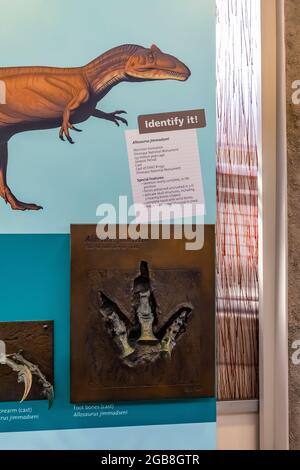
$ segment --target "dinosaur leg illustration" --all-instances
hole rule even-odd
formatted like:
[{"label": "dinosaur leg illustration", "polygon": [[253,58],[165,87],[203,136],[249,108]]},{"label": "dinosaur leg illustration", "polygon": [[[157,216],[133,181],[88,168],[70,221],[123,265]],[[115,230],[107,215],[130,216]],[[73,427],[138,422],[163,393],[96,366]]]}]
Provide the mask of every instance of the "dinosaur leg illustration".
[{"label": "dinosaur leg illustration", "polygon": [[126,119],[122,117],[119,116],[119,114],[127,114],[126,111],[121,111],[123,110],[113,112],[111,113],[106,113],[100,110],[96,109],[95,110],[92,116],[96,117],[101,119],[108,120],[114,123],[118,126],[120,126],[119,121],[127,125],[128,127],[128,123]]},{"label": "dinosaur leg illustration", "polygon": [[39,210],[43,208],[35,204],[29,203],[25,203],[18,200],[14,195],[7,184],[7,175],[8,153],[8,142],[0,142],[0,196],[4,199],[7,204],[8,202],[13,210],[19,210],[23,211],[30,210]]},{"label": "dinosaur leg illustration", "polygon": [[81,133],[81,130],[72,125],[70,121],[71,112],[79,108],[81,104],[88,100],[89,94],[87,90],[82,89],[77,96],[73,98],[65,109],[63,115],[63,122],[59,134],[59,138],[63,141],[65,141],[65,136],[70,144],[74,144],[74,142],[70,135],[70,129]]}]

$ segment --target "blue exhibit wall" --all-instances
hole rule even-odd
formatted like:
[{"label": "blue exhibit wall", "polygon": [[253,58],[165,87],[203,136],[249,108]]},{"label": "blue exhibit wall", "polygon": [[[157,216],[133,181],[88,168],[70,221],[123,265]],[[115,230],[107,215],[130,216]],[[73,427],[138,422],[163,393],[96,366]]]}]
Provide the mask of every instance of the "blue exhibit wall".
[{"label": "blue exhibit wall", "polygon": [[[131,204],[132,196],[124,129],[118,128],[111,123],[91,118],[80,126],[84,132],[75,135],[76,145],[60,142],[57,130],[23,133],[13,138],[9,145],[8,183],[19,199],[41,204],[45,210],[37,212],[13,212],[0,197],[0,322],[54,320],[55,399],[52,409],[48,411],[46,402],[0,403],[0,449],[194,449],[214,449],[216,444],[216,398],[154,402],[120,403],[114,405],[98,404],[93,415],[86,417],[75,416],[76,410],[70,401],[70,223],[97,223],[96,210],[99,203],[110,203],[117,206],[119,195],[127,195]],[[134,43],[149,47],[154,42],[163,50],[178,57],[192,69],[192,77],[186,82],[164,82],[121,84],[109,93],[99,107],[107,112],[122,108],[128,112],[129,129],[137,129],[137,115],[200,108],[206,109],[207,128],[197,130],[206,205],[205,224],[215,224],[215,0],[152,0],[148,2],[137,0],[112,0],[105,5],[97,0],[72,0],[45,2],[41,0],[2,0],[0,6],[1,19],[0,38],[0,66],[26,65],[71,66],[83,65],[110,48],[123,43]],[[9,419],[14,415],[27,415],[35,416],[31,419]]]},{"label": "blue exhibit wall", "polygon": [[[118,403],[111,409],[109,405],[98,404],[97,416],[83,417],[76,417],[76,407],[70,403],[70,346],[70,235],[19,235],[14,235],[1,235],[0,253],[1,263],[5,268],[0,270],[1,299],[1,321],[40,321],[54,320],[54,342],[55,398],[52,408],[48,412],[47,401],[25,402],[21,405],[14,403],[0,403],[0,431],[5,432],[14,432],[40,430],[55,430],[73,428],[122,427],[146,425],[162,425],[194,423],[215,423],[215,398],[190,400],[131,403]],[[10,421],[10,416],[16,416],[15,409],[24,410],[23,415],[27,415],[27,407],[33,408],[34,419],[28,420],[19,419]],[[95,404],[91,407],[87,412],[94,411]],[[3,439],[0,435],[0,447]]]},{"label": "blue exhibit wall", "polygon": [[216,432],[216,426],[214,422],[208,423],[156,426],[125,427],[100,429],[73,430],[52,431],[48,431],[20,433],[0,433],[0,448],[10,450],[18,449],[23,450],[34,450],[39,449],[50,450],[54,449],[59,450],[96,450],[195,450],[215,450]]},{"label": "blue exhibit wall", "polygon": [[207,423],[215,421],[215,399],[199,400],[169,401],[146,403],[118,403],[112,411],[103,404],[98,416],[84,417],[75,417],[76,409],[70,402],[70,382],[69,378],[70,362],[70,288],[70,252],[69,235],[1,235],[0,259],[5,269],[0,270],[1,300],[1,321],[33,321],[54,320],[54,342],[55,398],[52,408],[48,412],[47,401],[25,402],[17,407],[25,409],[29,406],[34,407],[34,415],[39,415],[38,419],[30,420],[6,421],[2,419],[10,413],[1,413],[2,409],[11,410],[16,408],[16,403],[0,403],[0,427],[1,431],[49,430],[54,429],[106,427],[118,426],[154,425],[188,423]]}]

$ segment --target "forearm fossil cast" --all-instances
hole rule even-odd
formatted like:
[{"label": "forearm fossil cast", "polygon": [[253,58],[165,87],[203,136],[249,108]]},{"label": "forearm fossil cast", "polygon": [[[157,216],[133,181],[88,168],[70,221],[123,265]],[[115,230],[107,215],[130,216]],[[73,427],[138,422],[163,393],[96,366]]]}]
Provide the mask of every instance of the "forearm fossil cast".
[{"label": "forearm fossil cast", "polygon": [[66,139],[69,143],[74,144],[70,131],[81,132],[75,125],[85,121],[92,117],[109,121],[118,126],[122,123],[128,125],[127,121],[122,115],[127,113],[121,110],[107,113],[96,108],[97,105],[113,87],[122,82],[141,82],[161,80],[169,80],[186,81],[190,75],[189,69],[175,57],[163,52],[154,44],[149,48],[131,44],[116,47],[106,52],[88,64],[81,67],[69,68],[45,67],[0,67],[0,81],[5,89],[5,103],[0,104],[0,196],[15,210],[41,210],[41,206],[35,204],[22,202],[16,198],[7,183],[8,142],[16,134],[29,131],[60,128],[59,137],[62,141]]},{"label": "forearm fossil cast", "polygon": [[174,312],[169,314],[168,319],[165,323],[158,331],[153,331],[157,320],[157,304],[152,290],[148,267],[147,263],[143,261],[140,266],[140,274],[134,281],[132,306],[135,312],[135,322],[131,322],[128,315],[124,314],[115,302],[108,298],[103,292],[99,292],[99,310],[103,319],[107,331],[113,340],[119,352],[120,359],[129,367],[135,367],[150,362],[154,362],[161,358],[170,358],[179,338],[183,335],[186,330],[187,324],[192,312],[193,308],[191,304],[181,304]]},{"label": "forearm fossil cast", "polygon": [[20,402],[23,402],[28,396],[32,387],[33,375],[37,377],[42,389],[40,394],[48,399],[48,409],[50,409],[53,403],[54,397],[54,389],[52,385],[46,378],[38,366],[25,359],[21,352],[18,353],[12,354],[1,357],[0,365],[5,365],[11,368],[15,372],[17,373],[17,379],[18,383],[24,383],[24,390],[23,395]]}]

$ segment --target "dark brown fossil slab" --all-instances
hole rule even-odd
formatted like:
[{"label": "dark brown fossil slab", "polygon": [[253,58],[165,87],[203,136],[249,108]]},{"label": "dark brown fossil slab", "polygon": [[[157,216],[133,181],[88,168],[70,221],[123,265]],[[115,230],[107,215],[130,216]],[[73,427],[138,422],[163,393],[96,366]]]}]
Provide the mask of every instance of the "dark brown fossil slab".
[{"label": "dark brown fossil slab", "polygon": [[[71,401],[75,403],[84,402],[144,400],[171,398],[212,397],[215,393],[215,372],[214,361],[215,326],[214,226],[208,226],[205,230],[205,245],[201,251],[185,251],[185,240],[145,240],[136,242],[128,240],[102,242],[95,238],[95,226],[72,226],[72,305],[71,332]],[[151,287],[146,283],[142,290],[144,295],[151,291],[155,300],[155,312],[152,332],[157,341],[139,341],[142,334],[137,312],[145,310],[147,320],[147,300],[142,309],[137,298],[136,288],[142,261],[147,262]],[[168,349],[163,341],[168,328],[182,308],[190,308],[188,318],[184,318],[184,327],[170,354],[161,354]],[[126,332],[129,343],[124,349],[109,330],[106,320],[111,310],[121,312],[116,316],[124,322],[120,333]],[[106,307],[101,313],[99,306],[99,291],[103,294]]]},{"label": "dark brown fossil slab", "polygon": [[[49,382],[53,384],[54,380],[53,359],[53,341],[54,323],[51,321],[40,321],[22,322],[0,322],[0,340],[5,342],[7,355],[16,354],[22,351],[22,356],[33,364],[38,366]],[[0,402],[21,401],[24,390],[24,383],[18,383],[18,374],[6,365],[0,364]],[[41,400],[48,398],[42,394],[43,388],[37,377],[33,375],[32,380],[32,386],[26,401],[29,400]]]}]

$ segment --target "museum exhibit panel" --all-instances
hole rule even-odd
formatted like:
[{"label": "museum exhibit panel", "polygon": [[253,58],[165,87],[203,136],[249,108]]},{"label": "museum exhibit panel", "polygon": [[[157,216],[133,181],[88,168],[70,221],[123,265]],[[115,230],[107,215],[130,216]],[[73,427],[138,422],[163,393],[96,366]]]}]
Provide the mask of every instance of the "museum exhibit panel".
[{"label": "museum exhibit panel", "polygon": [[300,352],[298,282],[299,187],[300,59],[299,54],[300,4],[298,0],[138,0],[86,1],[0,0],[0,257],[0,450],[178,451],[251,450],[300,450],[299,376]]},{"label": "museum exhibit panel", "polygon": [[[81,1],[51,2],[1,2],[1,11],[6,20],[0,32],[1,56],[0,81],[0,187],[1,203],[0,230],[2,263],[5,267],[1,274],[0,371],[0,447],[11,445],[35,449],[67,448],[104,449],[108,446],[130,448],[214,449],[216,445],[215,315],[215,155],[216,127],[215,104],[215,1],[189,2],[194,14],[181,0],[154,1],[150,4],[117,0],[105,5],[95,0],[91,0],[84,6]],[[184,229],[181,239],[176,228],[167,237],[138,237],[139,227],[159,223],[158,229],[177,220]],[[107,225],[128,231],[126,238],[101,237]],[[191,219],[197,225],[188,227],[184,222]]]}]

